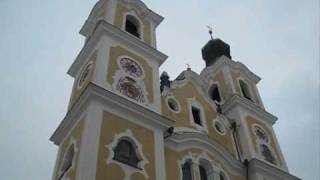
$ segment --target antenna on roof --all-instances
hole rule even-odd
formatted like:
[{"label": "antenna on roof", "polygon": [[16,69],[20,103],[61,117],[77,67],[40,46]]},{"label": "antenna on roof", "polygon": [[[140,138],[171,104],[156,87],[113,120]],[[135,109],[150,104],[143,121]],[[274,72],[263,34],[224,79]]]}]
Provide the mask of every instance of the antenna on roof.
[{"label": "antenna on roof", "polygon": [[213,39],[213,30],[211,26],[207,26],[208,30],[209,28],[209,33],[212,41]]}]

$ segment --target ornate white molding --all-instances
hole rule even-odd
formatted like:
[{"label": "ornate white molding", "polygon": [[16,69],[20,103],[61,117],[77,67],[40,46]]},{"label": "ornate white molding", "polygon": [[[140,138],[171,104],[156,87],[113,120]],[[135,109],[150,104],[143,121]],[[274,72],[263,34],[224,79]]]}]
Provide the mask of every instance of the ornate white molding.
[{"label": "ornate white molding", "polygon": [[[125,175],[125,180],[130,180],[131,175],[135,173],[141,173],[147,179],[148,179],[148,175],[144,166],[150,162],[147,159],[144,155],[142,149],[143,148],[141,143],[134,137],[131,130],[127,129],[126,131],[118,134],[115,134],[112,142],[109,144],[105,146],[109,151],[109,155],[106,161],[106,164],[117,164],[124,171]],[[132,167],[120,162],[113,159],[114,155],[114,149],[117,145],[119,141],[124,139],[127,140],[132,143],[135,147],[136,153],[140,161],[137,168]]]},{"label": "ornate white molding", "polygon": [[230,173],[231,171],[232,173],[233,174],[237,174],[241,176],[245,174],[243,174],[244,167],[241,162],[240,162],[228,151],[221,145],[216,142],[206,135],[205,134],[190,130],[184,131],[183,132],[184,128],[180,129],[178,132],[175,127],[175,132],[173,136],[172,136],[166,140],[166,144],[168,147],[180,152],[184,150],[195,148],[197,149],[201,149],[206,152],[219,159],[219,161],[223,163]]},{"label": "ornate white molding", "polygon": [[[181,111],[181,106],[179,101],[172,95],[168,95],[165,100],[166,105],[169,110],[176,114],[180,113]],[[178,110],[177,111],[173,110],[170,106],[169,108],[169,102],[171,99],[176,102],[176,103]]]}]

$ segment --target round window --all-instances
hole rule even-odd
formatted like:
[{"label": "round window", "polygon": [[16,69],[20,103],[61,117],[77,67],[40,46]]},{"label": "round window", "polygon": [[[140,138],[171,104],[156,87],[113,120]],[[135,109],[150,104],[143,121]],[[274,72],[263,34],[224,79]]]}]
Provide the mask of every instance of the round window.
[{"label": "round window", "polygon": [[216,120],[214,124],[216,131],[221,134],[224,135],[226,131],[224,126],[221,122]]},{"label": "round window", "polygon": [[177,112],[180,110],[178,103],[175,99],[171,98],[170,97],[167,101],[167,104],[172,111]]}]

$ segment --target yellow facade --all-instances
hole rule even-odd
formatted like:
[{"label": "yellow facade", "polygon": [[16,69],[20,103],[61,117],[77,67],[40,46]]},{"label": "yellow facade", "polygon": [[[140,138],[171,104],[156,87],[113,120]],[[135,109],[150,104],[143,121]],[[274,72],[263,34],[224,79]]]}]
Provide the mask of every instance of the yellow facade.
[{"label": "yellow facade", "polygon": [[68,148],[71,142],[72,144],[73,140],[76,144],[75,144],[77,151],[75,155],[74,160],[75,163],[72,168],[71,168],[63,175],[71,180],[75,180],[76,178],[77,165],[78,159],[81,149],[80,150],[81,142],[81,138],[83,133],[84,121],[85,120],[80,120],[74,128],[73,130],[72,128],[70,135],[64,139],[64,141],[60,144],[58,152],[59,155],[56,164],[56,171],[54,174],[54,180],[60,180],[59,178],[61,175],[61,170],[65,155]]},{"label": "yellow facade", "polygon": [[[76,78],[74,82],[71,97],[69,103],[69,108],[73,107],[72,106],[76,101],[79,97],[83,91],[91,81],[92,81],[95,70],[96,70],[95,67],[98,51],[96,50],[91,54],[93,55],[89,56],[89,61],[87,61],[88,63],[92,62],[92,67],[93,67],[89,73],[87,78],[86,78],[84,83],[83,84],[80,88],[78,87],[79,79],[83,70],[84,69],[81,69],[79,74]],[[87,64],[86,64],[82,67],[85,68]]]},{"label": "yellow facade", "polygon": [[108,67],[107,82],[110,84],[114,84],[114,78],[115,74],[120,68],[117,63],[118,59],[122,56],[126,56],[131,58],[138,62],[142,67],[144,71],[145,75],[144,81],[146,85],[146,89],[148,94],[148,99],[150,103],[154,103],[153,86],[153,71],[152,67],[148,64],[146,60],[139,56],[134,53],[133,53],[126,49],[119,46],[115,47],[111,47],[110,50],[110,56],[108,57],[109,63]]},{"label": "yellow facade", "polygon": [[[142,144],[144,144],[142,152],[145,156],[149,162],[145,167],[147,173],[150,179],[155,179],[155,161],[154,138],[153,131],[144,127],[131,122],[128,120],[109,112],[103,112],[103,120],[101,128],[100,142],[99,149],[97,167],[96,180],[104,180],[107,178],[116,180],[119,179],[124,179],[125,173],[119,166],[113,163],[108,165],[106,162],[108,157],[110,153],[106,147],[106,145],[110,144],[114,139],[116,134],[124,132],[129,129],[131,130],[134,137]],[[136,173],[131,176],[131,180],[142,180],[146,178],[139,173]]]},{"label": "yellow facade", "polygon": [[[214,178],[226,180],[247,180],[245,173],[246,169],[245,160],[251,160],[267,161],[266,154],[260,156],[258,138],[252,127],[256,124],[262,127],[270,137],[270,146],[275,152],[275,157],[280,164],[268,163],[271,167],[286,170],[286,166],[272,130],[272,118],[268,121],[255,118],[252,114],[260,113],[264,115],[260,117],[271,117],[264,109],[255,84],[251,79],[258,79],[248,69],[242,68],[240,72],[237,63],[228,57],[214,59],[215,62],[223,65],[204,70],[200,75],[188,69],[181,74],[177,79],[164,81],[158,74],[160,65],[167,59],[163,54],[155,49],[155,29],[163,18],[147,8],[140,0],[120,1],[100,1],[82,30],[87,39],[82,53],[73,65],[69,74],[75,78],[67,115],[51,139],[59,146],[59,151],[53,180],[61,180],[61,170],[67,154],[70,143],[75,143],[76,149],[71,168],[66,171],[63,179],[74,180],[78,179],[97,180],[182,180],[182,165],[184,160],[192,157],[194,180],[200,180],[200,174],[201,160],[206,160],[213,168],[211,173],[216,173]],[[143,29],[141,39],[133,38],[122,32],[126,30],[126,14],[134,14]],[[239,83],[239,79],[245,80],[250,90],[253,101],[237,101],[232,98],[244,98]],[[126,152],[122,149],[115,153],[122,136],[128,139],[127,143],[135,142],[125,150],[132,148],[131,152]],[[88,62],[92,62],[92,67],[80,88],[79,80]],[[217,102],[210,92],[211,84],[216,82],[221,101]],[[178,111],[171,107],[167,101],[171,98],[177,102]],[[76,116],[83,113],[91,119],[74,120]],[[134,155],[123,161],[115,156],[121,154],[125,156]],[[140,70],[144,71],[138,77],[129,73]],[[130,60],[120,65],[119,60],[126,57]],[[122,84],[121,80],[126,78],[131,79]],[[108,22],[98,24],[97,19]],[[137,31],[127,31],[134,36]],[[136,162],[136,164],[130,164],[129,160]],[[144,100],[137,99],[142,95]],[[260,176],[255,171],[251,173]],[[194,109],[199,110],[196,115]],[[206,73],[212,70],[211,74]]]},{"label": "yellow facade", "polygon": [[197,84],[193,83],[193,81],[189,81],[182,87],[178,87],[171,90],[173,98],[176,98],[180,105],[180,112],[178,113],[174,112],[170,110],[167,104],[165,96],[162,96],[162,114],[175,121],[175,127],[185,127],[197,130],[196,128],[190,124],[190,118],[191,114],[188,107],[188,103],[187,98],[194,98],[201,104],[204,109],[205,113],[205,120],[207,124],[208,132],[208,136],[221,145],[230,153],[236,157],[236,153],[234,147],[232,143],[232,133],[228,126],[226,129],[227,133],[224,135],[219,134],[215,129],[213,122],[217,115],[217,113],[213,106],[213,102],[203,95],[198,89]]}]

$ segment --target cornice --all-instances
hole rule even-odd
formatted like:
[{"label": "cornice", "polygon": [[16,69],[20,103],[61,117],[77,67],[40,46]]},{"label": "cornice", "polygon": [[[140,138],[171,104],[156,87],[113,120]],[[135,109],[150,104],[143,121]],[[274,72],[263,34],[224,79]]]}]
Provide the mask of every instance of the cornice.
[{"label": "cornice", "polygon": [[103,105],[110,107],[113,109],[120,109],[122,113],[129,114],[133,116],[138,116],[143,123],[162,130],[164,131],[173,126],[174,121],[163,116],[151,110],[136,103],[116,94],[101,87],[92,83],[89,83],[74,105],[69,111],[52,136],[51,136],[50,140],[56,144],[59,145],[65,136],[78,119],[79,114],[81,114],[91,102],[98,102]]},{"label": "cornice", "polygon": [[268,123],[273,124],[277,121],[277,117],[276,117],[270,113],[259,107],[250,101],[236,94],[235,94],[229,98],[222,106],[222,111],[224,114],[227,113],[233,109],[237,107],[240,107],[248,111],[254,115],[255,115],[261,119],[264,120],[266,120]]},{"label": "cornice", "polygon": [[81,66],[85,60],[89,53],[95,46],[99,41],[99,40],[103,35],[107,35],[113,38],[118,40],[121,43],[125,44],[129,46],[137,51],[147,55],[150,56],[150,60],[151,60],[155,61],[159,66],[169,57],[137,38],[130,35],[126,32],[123,31],[117,27],[109,23],[104,20],[100,20],[97,24],[96,29],[93,34],[88,40],[73,63],[67,73],[73,77],[74,77],[77,71]]},{"label": "cornice", "polygon": [[275,179],[288,180],[301,180],[300,178],[296,177],[285,171],[276,167],[270,165],[260,160],[253,158],[255,159],[251,159],[249,163],[249,170],[251,173],[258,172],[259,174],[263,174],[267,176],[268,177],[274,177]]},{"label": "cornice", "polygon": [[232,154],[219,144],[205,134],[200,132],[188,131],[178,131],[180,132],[176,132],[170,137],[165,141],[165,144],[170,147],[179,151],[184,150],[190,148],[199,148],[203,149],[208,152],[212,153],[217,157],[222,158],[220,159],[227,163],[226,164],[230,169],[231,170],[237,174],[244,175],[244,168],[243,164],[232,156]]},{"label": "cornice", "polygon": [[210,66],[205,68],[200,74],[201,77],[204,78],[210,74],[217,71],[217,70],[222,69],[223,66],[228,66],[235,70],[242,72],[241,74],[245,75],[246,77],[256,84],[261,80],[261,78],[248,69],[245,65],[240,62],[233,61],[233,60],[223,55],[219,58],[218,59],[214,64]]}]

